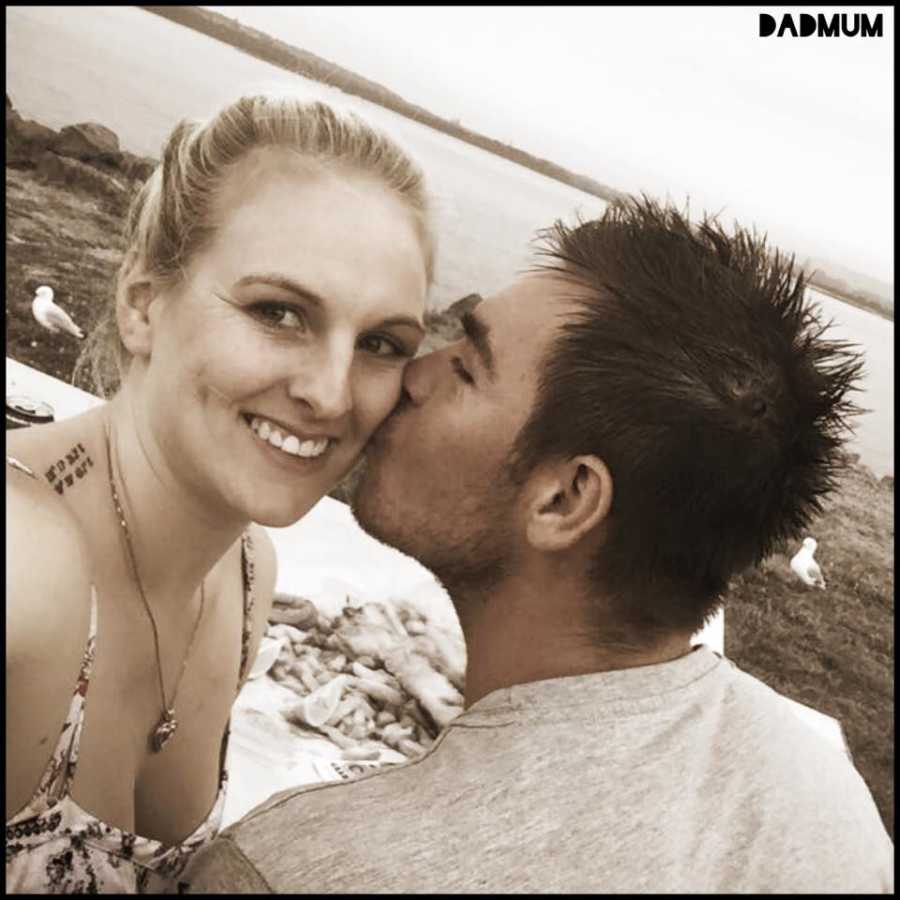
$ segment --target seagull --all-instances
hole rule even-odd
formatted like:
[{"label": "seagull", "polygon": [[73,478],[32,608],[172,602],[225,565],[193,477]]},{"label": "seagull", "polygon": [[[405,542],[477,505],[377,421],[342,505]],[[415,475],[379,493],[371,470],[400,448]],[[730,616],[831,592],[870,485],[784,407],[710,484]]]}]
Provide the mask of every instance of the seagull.
[{"label": "seagull", "polygon": [[85,333],[76,325],[67,312],[57,305],[53,300],[54,294],[52,287],[42,285],[37,288],[32,305],[32,312],[37,322],[53,333],[66,332],[82,340],[86,337]]},{"label": "seagull", "polygon": [[817,541],[810,537],[804,539],[802,547],[791,560],[790,567],[798,577],[808,585],[824,590],[826,586],[820,567],[813,558],[817,545]]}]

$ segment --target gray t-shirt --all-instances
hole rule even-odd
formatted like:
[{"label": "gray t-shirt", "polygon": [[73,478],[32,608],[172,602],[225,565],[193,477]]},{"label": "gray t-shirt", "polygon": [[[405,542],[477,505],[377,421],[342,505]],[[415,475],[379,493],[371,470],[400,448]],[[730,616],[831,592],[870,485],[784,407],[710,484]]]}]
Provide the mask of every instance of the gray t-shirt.
[{"label": "gray t-shirt", "polygon": [[200,853],[186,876],[197,892],[435,892],[802,892],[893,892],[893,848],[867,786],[844,752],[821,738],[766,686],[704,646],[666,664],[528,683],[490,693],[453,721],[422,758],[343,782],[293,789],[272,796]]}]

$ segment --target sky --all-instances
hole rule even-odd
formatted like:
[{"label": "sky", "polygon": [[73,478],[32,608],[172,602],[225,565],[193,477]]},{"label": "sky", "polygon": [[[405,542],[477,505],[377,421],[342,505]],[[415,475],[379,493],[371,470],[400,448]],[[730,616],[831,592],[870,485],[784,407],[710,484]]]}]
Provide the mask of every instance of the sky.
[{"label": "sky", "polygon": [[[644,191],[699,212],[708,211],[767,232],[775,243],[893,284],[893,232],[894,8],[877,6],[812,7],[348,6],[208,7],[367,77],[428,110],[626,192]],[[759,37],[759,13],[766,12],[780,22],[784,14],[849,12],[883,16],[884,37]]]}]

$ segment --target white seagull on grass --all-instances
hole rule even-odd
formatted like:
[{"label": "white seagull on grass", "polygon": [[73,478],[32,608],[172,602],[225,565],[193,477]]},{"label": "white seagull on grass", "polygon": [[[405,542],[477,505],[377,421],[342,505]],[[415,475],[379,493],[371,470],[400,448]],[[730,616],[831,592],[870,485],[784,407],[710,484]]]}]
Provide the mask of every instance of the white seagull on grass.
[{"label": "white seagull on grass", "polygon": [[810,537],[804,539],[802,547],[791,560],[790,566],[796,575],[809,586],[816,587],[824,590],[826,586],[820,567],[813,558],[817,545],[817,541]]},{"label": "white seagull on grass", "polygon": [[85,333],[77,326],[68,313],[56,304],[53,299],[54,295],[53,289],[48,286],[39,286],[36,291],[35,297],[32,303],[32,312],[36,320],[45,328],[54,333],[65,332],[74,336],[81,340],[85,338]]}]

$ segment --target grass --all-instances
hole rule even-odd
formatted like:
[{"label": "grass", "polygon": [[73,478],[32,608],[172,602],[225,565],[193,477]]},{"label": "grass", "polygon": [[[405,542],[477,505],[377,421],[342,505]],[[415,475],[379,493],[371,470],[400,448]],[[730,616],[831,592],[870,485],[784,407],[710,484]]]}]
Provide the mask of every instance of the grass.
[{"label": "grass", "polygon": [[726,599],[725,652],[736,664],[780,692],[841,721],[854,761],[870,788],[892,840],[894,824],[893,569],[893,480],[877,480],[865,466],[847,468],[838,488],[808,532],[819,541],[816,555],[826,580],[827,590],[807,589],[792,573],[788,564],[799,543],[784,553],[774,553],[758,567],[733,580]]},{"label": "grass", "polygon": [[[740,667],[786,695],[841,721],[856,765],[870,787],[888,831],[893,839],[894,754],[893,695],[893,478],[878,480],[863,466],[849,466],[835,494],[808,531],[820,542],[817,554],[829,588],[824,592],[807,589],[790,573],[789,560],[796,546],[772,555],[757,568],[735,579],[726,598],[726,654]],[[29,311],[34,288],[44,282],[54,287],[58,302],[85,328],[94,320],[99,304],[106,302],[123,248],[119,237],[124,210],[110,207],[73,188],[43,184],[32,170],[6,167],[7,225],[6,284],[7,354],[69,383],[80,343],[66,336],[51,336],[34,321]],[[440,316],[432,318],[434,346],[453,334],[453,323]],[[459,284],[455,297],[468,293],[470,281]],[[331,495],[344,498],[341,485]]]},{"label": "grass", "polygon": [[121,234],[125,211],[97,201],[82,192],[44,183],[31,171],[6,166],[7,222],[6,257],[6,289],[7,355],[67,382],[71,382],[74,363],[81,346],[77,340],[66,334],[52,334],[39,325],[30,313],[35,287],[45,283],[53,287],[56,300],[82,328],[88,329],[113,290],[114,278],[124,250]]}]

